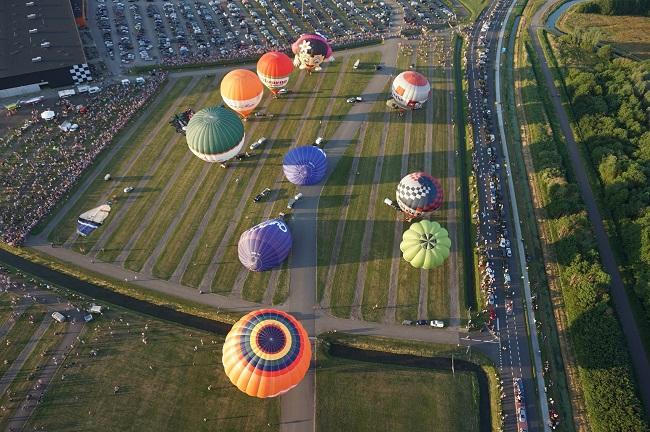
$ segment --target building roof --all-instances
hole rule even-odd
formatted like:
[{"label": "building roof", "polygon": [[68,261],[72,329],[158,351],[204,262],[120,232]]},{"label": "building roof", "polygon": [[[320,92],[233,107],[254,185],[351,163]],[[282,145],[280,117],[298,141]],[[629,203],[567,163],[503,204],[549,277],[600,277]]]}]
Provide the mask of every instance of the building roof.
[{"label": "building roof", "polygon": [[[86,63],[85,57],[71,7],[70,0],[0,0],[0,79],[19,75],[56,69],[76,64]],[[39,56],[41,61],[32,61]]]}]

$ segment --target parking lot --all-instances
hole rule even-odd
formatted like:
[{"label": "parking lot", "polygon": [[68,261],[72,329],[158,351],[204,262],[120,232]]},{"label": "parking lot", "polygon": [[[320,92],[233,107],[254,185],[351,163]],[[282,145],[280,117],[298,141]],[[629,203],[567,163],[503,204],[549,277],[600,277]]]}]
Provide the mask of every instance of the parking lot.
[{"label": "parking lot", "polygon": [[113,64],[114,71],[136,65],[155,63],[171,64],[188,63],[251,56],[273,48],[286,49],[300,34],[318,32],[334,43],[339,43],[378,36],[387,31],[392,8],[382,2],[354,0],[344,1],[251,0],[231,1],[200,0],[196,1],[184,0],[159,1],[147,0],[98,0],[91,4],[89,20],[92,32],[101,55]]}]

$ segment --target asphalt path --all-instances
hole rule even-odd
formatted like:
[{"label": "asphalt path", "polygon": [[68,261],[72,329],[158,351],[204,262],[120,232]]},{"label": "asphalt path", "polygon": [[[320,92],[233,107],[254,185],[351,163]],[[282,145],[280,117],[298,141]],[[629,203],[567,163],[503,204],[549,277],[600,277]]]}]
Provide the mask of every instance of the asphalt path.
[{"label": "asphalt path", "polygon": [[646,413],[650,413],[650,364],[638,329],[636,325],[634,313],[630,304],[608,236],[605,230],[597,203],[586,173],[586,170],[571,128],[569,118],[565,110],[558,90],[555,86],[554,78],[546,59],[538,35],[537,30],[544,27],[543,19],[546,12],[556,4],[558,0],[549,0],[533,15],[529,31],[533,44],[550,96],[553,107],[559,121],[561,131],[565,138],[572,169],[587,211],[588,217],[592,227],[603,266],[605,270],[610,276],[610,290],[615,308],[625,336],[629,351],[636,374],[637,385],[642,397]]},{"label": "asphalt path", "polygon": [[[477,246],[484,258],[481,263],[481,282],[485,290],[491,287],[494,296],[487,308],[493,308],[495,313],[494,332],[499,337],[500,349],[498,365],[503,383],[504,399],[502,399],[505,431],[517,431],[516,410],[513,383],[513,378],[522,378],[526,396],[524,400],[529,430],[546,430],[548,414],[543,378],[541,372],[541,360],[537,343],[525,259],[525,251],[520,230],[520,225],[513,185],[509,170],[509,163],[500,108],[500,70],[498,63],[502,49],[504,29],[514,2],[501,1],[494,3],[482,13],[471,31],[466,67],[469,84],[470,113],[475,149],[472,160],[477,181],[479,211],[476,215],[479,229]],[[507,312],[506,303],[512,301],[511,313]],[[529,347],[529,333],[531,337],[532,353]],[[533,374],[533,368],[539,369],[541,373]],[[532,397],[535,389],[539,400]],[[505,282],[508,276],[512,282]],[[506,248],[510,248],[509,257]],[[508,187],[501,187],[508,182]]]}]

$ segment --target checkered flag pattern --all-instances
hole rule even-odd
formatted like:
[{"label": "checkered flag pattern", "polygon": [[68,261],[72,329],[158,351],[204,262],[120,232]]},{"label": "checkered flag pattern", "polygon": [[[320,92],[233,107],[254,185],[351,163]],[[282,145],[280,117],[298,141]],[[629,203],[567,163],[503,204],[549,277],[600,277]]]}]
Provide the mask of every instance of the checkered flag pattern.
[{"label": "checkered flag pattern", "polygon": [[78,64],[71,67],[70,72],[72,78],[76,84],[80,84],[88,81],[92,81],[91,71],[87,63],[82,64]]},{"label": "checkered flag pattern", "polygon": [[431,212],[441,206],[443,198],[442,189],[440,182],[428,174],[421,172],[409,174],[403,178],[397,186],[396,195],[398,204],[403,211],[413,217],[419,217]]}]

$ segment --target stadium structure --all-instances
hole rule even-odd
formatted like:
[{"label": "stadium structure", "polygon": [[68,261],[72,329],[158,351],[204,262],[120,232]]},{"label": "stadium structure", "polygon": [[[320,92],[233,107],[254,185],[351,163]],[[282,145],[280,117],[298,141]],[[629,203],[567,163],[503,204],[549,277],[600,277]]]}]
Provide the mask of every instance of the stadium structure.
[{"label": "stadium structure", "polygon": [[3,60],[0,64],[0,98],[39,91],[42,86],[58,87],[91,81],[92,77],[83,51],[75,17],[70,0],[1,0],[0,5],[0,56]]}]

